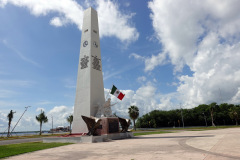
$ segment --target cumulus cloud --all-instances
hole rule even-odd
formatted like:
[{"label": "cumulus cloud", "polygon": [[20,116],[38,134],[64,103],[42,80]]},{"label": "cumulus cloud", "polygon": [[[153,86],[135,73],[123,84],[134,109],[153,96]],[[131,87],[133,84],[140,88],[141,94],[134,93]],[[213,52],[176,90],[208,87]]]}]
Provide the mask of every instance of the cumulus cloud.
[{"label": "cumulus cloud", "polygon": [[[29,116],[25,114],[24,115],[20,120],[20,116],[21,117],[23,112],[17,111],[14,114],[11,125],[11,131],[14,127],[14,131],[28,131],[37,130],[39,126],[36,120],[35,121],[35,117]],[[7,116],[9,113],[10,112],[5,113],[0,111],[0,132],[7,132],[8,124],[8,120]],[[17,123],[19,119],[19,123],[17,125]]]},{"label": "cumulus cloud", "polygon": [[3,130],[6,130],[8,122],[7,119],[7,114],[0,111],[0,131],[3,132],[5,131]]},{"label": "cumulus cloud", "polygon": [[26,7],[30,12],[32,14],[36,16],[45,16],[50,13],[56,13],[62,18],[58,18],[59,23],[64,23],[61,21],[65,20],[69,20],[69,23],[73,23],[77,25],[80,30],[81,28],[83,16],[83,10],[84,10],[81,5],[79,5],[76,1],[72,0],[53,0],[49,1],[45,0],[40,1],[36,0],[3,0],[5,1],[1,1],[2,7],[3,7],[9,3],[10,4],[20,7]]},{"label": "cumulus cloud", "polygon": [[[50,130],[48,129],[52,128],[52,117],[53,119],[53,127],[55,128],[58,126],[69,126],[69,124],[66,119],[66,118],[72,114],[73,114],[73,107],[61,106],[54,106],[51,110],[47,111],[46,110],[45,108],[37,108],[36,111],[27,111],[23,116],[16,127],[14,131],[38,131],[39,129],[39,123],[36,119],[35,117],[40,114],[41,110],[44,111],[45,111],[45,115],[47,116],[48,120],[48,122],[43,124],[42,129],[45,130]],[[7,116],[8,113],[5,113],[0,111],[0,131],[4,132],[7,128],[8,123]],[[14,117],[12,123],[12,128],[14,127],[21,116],[23,112],[21,111],[17,111],[14,115]]]},{"label": "cumulus cloud", "polygon": [[[110,94],[108,97],[111,97],[112,103],[118,103],[112,107],[112,111],[121,117],[129,118],[128,113],[128,108],[132,105],[134,105],[138,107],[140,112],[140,116],[149,112],[153,110],[160,109],[168,109],[176,107],[173,101],[173,100],[177,98],[175,94],[168,94],[164,95],[158,92],[157,92],[156,88],[152,83],[148,82],[135,91],[131,90],[121,90],[125,95],[124,99],[120,102],[116,97]],[[105,89],[105,93],[107,96],[108,91],[109,90]]]},{"label": "cumulus cloud", "polygon": [[139,34],[134,26],[131,22],[131,18],[135,14],[133,13],[126,14],[120,11],[118,4],[113,2],[109,0],[86,1],[81,4],[73,0],[50,0],[52,1],[44,0],[0,0],[0,7],[5,7],[8,3],[20,7],[26,8],[35,16],[45,16],[49,14],[55,14],[57,15],[50,20],[50,24],[54,26],[59,27],[64,26],[68,24],[74,24],[81,30],[82,28],[83,12],[87,7],[91,6],[95,6],[98,12],[99,23],[100,33],[99,31],[101,37],[109,37],[114,36],[123,42],[127,42],[127,44],[138,39]]},{"label": "cumulus cloud", "polygon": [[53,17],[55,18],[51,19],[50,24],[56,26],[56,27],[60,27],[66,24],[67,22],[63,20],[59,17]]},{"label": "cumulus cloud", "polygon": [[146,66],[144,70],[147,72],[148,71],[149,71],[153,70],[156,66],[161,65],[163,65],[167,63],[166,59],[166,55],[165,53],[161,53],[161,54],[156,55],[158,56],[152,55],[152,57],[150,58],[146,58],[145,61],[145,66]]},{"label": "cumulus cloud", "polygon": [[145,67],[144,71],[146,72],[151,71],[157,66],[159,65],[163,65],[168,63],[166,55],[167,57],[167,54],[165,53],[161,53],[157,55],[153,55],[150,57],[148,57],[142,56],[136,53],[131,53],[129,57],[129,58],[133,57],[135,59],[140,60],[145,62]]},{"label": "cumulus cloud", "polygon": [[[69,116],[73,114],[73,107],[61,106],[55,106],[54,108],[50,110],[47,114],[49,118],[50,121],[51,117],[53,117],[54,122],[54,126],[67,126],[69,125],[66,119]],[[50,122],[49,124],[51,124]]]},{"label": "cumulus cloud", "polygon": [[130,42],[135,41],[138,39],[139,35],[135,27],[131,26],[130,22],[129,21],[132,17],[135,14],[130,14],[128,15],[121,13],[119,9],[117,4],[110,1],[102,0],[98,0],[96,1],[98,5],[97,9],[99,16],[99,20],[100,36],[115,36],[121,40],[123,42],[125,41]]},{"label": "cumulus cloud", "polygon": [[146,81],[146,77],[144,76],[140,76],[142,77],[138,77],[137,80],[139,83],[144,82]]},{"label": "cumulus cloud", "polygon": [[204,0],[200,2],[187,0],[181,1],[168,1],[154,0],[149,2],[148,6],[152,13],[150,16],[156,36],[163,47],[163,52],[153,56],[145,61],[153,62],[151,63],[145,63],[145,71],[152,71],[156,66],[161,65],[166,61],[162,54],[165,53],[169,60],[175,67],[175,72],[181,72],[184,66],[188,66],[193,73],[193,75],[182,75],[178,76],[180,83],[177,90],[180,96],[178,99],[186,104],[197,105],[201,103],[209,103],[213,101],[219,102],[240,103],[239,96],[240,73],[238,59],[240,58],[240,32],[239,28],[240,24],[240,15],[238,14],[240,9],[240,2],[235,0],[226,1],[219,3],[218,1]]}]

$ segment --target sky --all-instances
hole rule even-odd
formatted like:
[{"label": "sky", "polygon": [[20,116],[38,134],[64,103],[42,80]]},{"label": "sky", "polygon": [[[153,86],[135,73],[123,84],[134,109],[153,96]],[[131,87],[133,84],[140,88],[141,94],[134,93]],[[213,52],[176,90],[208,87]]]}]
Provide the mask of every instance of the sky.
[{"label": "sky", "polygon": [[240,29],[240,0],[204,0],[200,1],[186,0],[177,1],[171,0],[148,0],[144,1],[134,0],[50,0],[0,0],[0,132],[7,130],[7,115],[11,110],[16,111],[11,125],[15,125],[27,106],[30,106],[17,126],[15,131],[22,131],[39,130],[39,125],[35,117],[43,110],[50,121],[42,126],[44,130],[50,129],[53,121],[54,127],[68,125],[66,118],[73,113],[76,88],[77,73],[79,57],[83,12],[87,8],[92,7],[98,11],[100,43],[105,94],[107,95],[113,84],[126,95],[121,102],[111,95],[112,102],[117,104],[112,107],[113,112],[122,117],[128,118],[128,108],[132,105],[136,105],[140,111],[140,116],[154,110],[167,110],[183,108],[192,108],[202,104],[208,104],[212,102],[240,104]]}]

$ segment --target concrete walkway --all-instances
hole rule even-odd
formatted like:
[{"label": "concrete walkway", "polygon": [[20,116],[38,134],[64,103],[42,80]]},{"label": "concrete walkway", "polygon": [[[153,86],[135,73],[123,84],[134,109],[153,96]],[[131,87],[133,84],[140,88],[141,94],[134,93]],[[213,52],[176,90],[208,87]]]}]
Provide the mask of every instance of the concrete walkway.
[{"label": "concrete walkway", "polygon": [[70,160],[86,159],[91,160],[160,160],[189,160],[187,159],[196,160],[223,160],[240,159],[240,128],[234,128],[232,129],[223,129],[208,131],[187,131],[175,133],[160,134],[154,135],[140,136],[132,139],[118,140],[109,142],[86,144],[76,144],[38,151],[17,156],[11,157],[8,159],[17,160],[24,160],[28,159],[41,160],[46,160],[50,159],[55,160],[65,159]]}]

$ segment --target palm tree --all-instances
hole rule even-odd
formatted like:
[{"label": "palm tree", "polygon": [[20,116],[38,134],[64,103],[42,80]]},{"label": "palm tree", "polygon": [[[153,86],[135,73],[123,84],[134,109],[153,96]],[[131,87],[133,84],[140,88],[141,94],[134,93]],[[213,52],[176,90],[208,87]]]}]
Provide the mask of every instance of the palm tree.
[{"label": "palm tree", "polygon": [[72,133],[71,124],[72,126],[73,119],[73,115],[69,115],[71,116],[67,117],[67,120],[70,124],[70,135]]},{"label": "palm tree", "polygon": [[48,122],[48,120],[47,115],[46,117],[44,111],[41,110],[41,112],[37,117],[36,115],[36,119],[40,124],[40,136],[42,132],[42,123],[44,123]]},{"label": "palm tree", "polygon": [[209,103],[210,115],[211,113],[212,126],[216,127],[214,123],[214,108],[218,105],[216,104],[218,103],[214,102],[210,104]]},{"label": "palm tree", "polygon": [[236,123],[236,127],[238,124],[239,115],[240,111],[239,113],[239,108],[238,108],[235,106],[233,106],[233,107],[229,109],[229,115],[231,119],[235,119]]},{"label": "palm tree", "polygon": [[10,135],[10,131],[11,123],[13,118],[13,114],[17,112],[14,112],[11,110],[7,117],[8,117],[8,122],[9,120],[8,127],[8,132],[7,137],[11,136]]},{"label": "palm tree", "polygon": [[129,112],[128,110],[129,116],[133,121],[134,123],[134,129],[136,132],[135,120],[138,118],[139,114],[139,110],[137,106],[131,106],[128,108]]}]

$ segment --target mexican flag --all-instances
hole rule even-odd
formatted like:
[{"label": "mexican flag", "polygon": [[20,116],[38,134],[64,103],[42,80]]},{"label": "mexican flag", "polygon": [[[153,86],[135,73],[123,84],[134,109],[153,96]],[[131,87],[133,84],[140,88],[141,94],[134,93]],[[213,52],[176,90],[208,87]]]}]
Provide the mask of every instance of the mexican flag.
[{"label": "mexican flag", "polygon": [[122,100],[125,95],[126,94],[124,94],[121,92],[113,85],[111,92],[111,94],[117,97],[118,99]]}]

